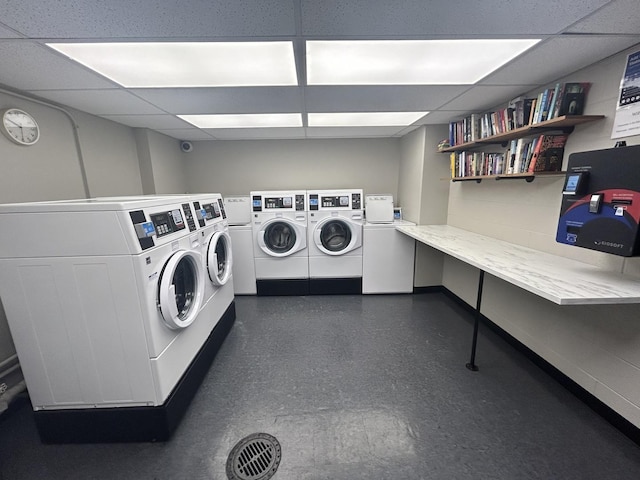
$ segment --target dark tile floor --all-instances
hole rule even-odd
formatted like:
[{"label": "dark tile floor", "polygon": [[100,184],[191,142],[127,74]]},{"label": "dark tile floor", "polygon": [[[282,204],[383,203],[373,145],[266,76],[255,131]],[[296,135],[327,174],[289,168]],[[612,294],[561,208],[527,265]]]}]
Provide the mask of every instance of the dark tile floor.
[{"label": "dark tile floor", "polygon": [[43,445],[39,442],[28,404],[16,410],[0,423],[0,480],[43,479],[114,479],[123,480],[226,479],[225,460],[234,444],[249,433],[265,432],[277,437],[282,446],[282,462],[274,479],[311,480],[403,479],[640,479],[640,448],[490,331],[481,327],[477,361],[481,372],[473,373],[464,368],[469,352],[472,318],[442,294],[392,296],[237,297],[237,320],[173,439],[165,443],[76,445]]}]

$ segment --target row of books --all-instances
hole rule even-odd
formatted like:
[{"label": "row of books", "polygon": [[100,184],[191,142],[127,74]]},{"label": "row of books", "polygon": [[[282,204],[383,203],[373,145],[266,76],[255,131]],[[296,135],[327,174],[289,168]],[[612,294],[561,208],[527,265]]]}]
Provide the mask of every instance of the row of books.
[{"label": "row of books", "polygon": [[540,92],[536,98],[529,98],[519,97],[511,101],[505,108],[481,114],[471,114],[461,120],[449,123],[449,145],[453,146],[477,141],[481,139],[505,133],[509,131],[538,123],[565,115],[581,115],[584,110],[585,99],[591,84],[587,82],[575,83],[558,83],[553,87]]},{"label": "row of books", "polygon": [[592,83],[585,82],[579,83],[575,82],[573,83],[557,83],[554,88],[550,88],[539,93],[535,101],[531,120],[528,124],[535,124],[565,115],[581,115],[584,110],[585,99]]},{"label": "row of books", "polygon": [[561,171],[564,149],[568,135],[564,134],[553,135],[543,134],[531,140],[523,139],[513,140],[505,152],[490,152],[468,151],[451,152],[450,157],[452,178],[457,177],[465,177],[487,175],[496,175]]}]

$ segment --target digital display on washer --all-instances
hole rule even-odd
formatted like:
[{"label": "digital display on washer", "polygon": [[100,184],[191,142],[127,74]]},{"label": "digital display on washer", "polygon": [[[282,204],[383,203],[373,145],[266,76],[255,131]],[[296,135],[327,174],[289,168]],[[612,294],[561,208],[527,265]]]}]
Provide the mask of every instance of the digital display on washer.
[{"label": "digital display on washer", "polygon": [[212,220],[212,219],[220,217],[220,212],[218,204],[217,203],[203,204],[200,206],[205,210],[206,216],[205,215],[206,220]]},{"label": "digital display on washer", "polygon": [[341,195],[337,196],[321,196],[322,207],[349,207],[349,199],[350,199],[349,195]]},{"label": "digital display on washer", "polygon": [[264,199],[265,205],[265,209],[288,209],[292,208],[293,204],[293,197],[265,197]]},{"label": "digital display on washer", "polygon": [[150,218],[155,228],[157,236],[160,237],[184,229],[185,225],[181,211],[178,209],[170,211],[150,215]]}]

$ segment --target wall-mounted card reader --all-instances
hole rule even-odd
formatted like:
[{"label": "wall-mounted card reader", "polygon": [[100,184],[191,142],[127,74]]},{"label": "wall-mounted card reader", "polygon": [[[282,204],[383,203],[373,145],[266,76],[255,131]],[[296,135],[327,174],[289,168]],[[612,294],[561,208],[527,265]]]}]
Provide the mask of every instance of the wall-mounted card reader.
[{"label": "wall-mounted card reader", "polygon": [[574,153],[569,156],[555,241],[574,247],[579,247],[627,257],[640,255],[640,145]]},{"label": "wall-mounted card reader", "polygon": [[604,195],[602,194],[592,194],[590,198],[589,205],[589,213],[596,214],[600,212],[602,201]]}]

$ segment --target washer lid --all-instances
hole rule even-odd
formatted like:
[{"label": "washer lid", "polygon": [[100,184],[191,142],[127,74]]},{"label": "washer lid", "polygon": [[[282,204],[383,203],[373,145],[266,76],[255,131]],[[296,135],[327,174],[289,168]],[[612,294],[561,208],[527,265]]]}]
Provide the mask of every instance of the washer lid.
[{"label": "washer lid", "polygon": [[226,231],[218,231],[212,235],[207,248],[207,270],[209,278],[215,286],[221,286],[227,283],[232,273],[232,256],[231,239],[229,235]]},{"label": "washer lid", "polygon": [[166,325],[172,329],[179,329],[188,327],[196,318],[202,305],[204,285],[203,280],[202,258],[200,254],[193,251],[179,250],[170,257],[161,274],[158,286],[158,306],[162,317]]},{"label": "washer lid", "polygon": [[279,257],[285,257],[306,248],[306,229],[293,221],[285,218],[277,218],[266,221],[261,227],[257,234],[257,238],[258,244],[262,250],[270,256]]}]

